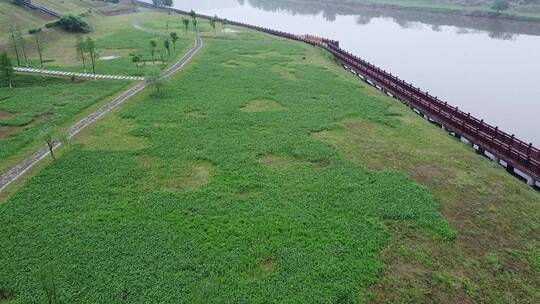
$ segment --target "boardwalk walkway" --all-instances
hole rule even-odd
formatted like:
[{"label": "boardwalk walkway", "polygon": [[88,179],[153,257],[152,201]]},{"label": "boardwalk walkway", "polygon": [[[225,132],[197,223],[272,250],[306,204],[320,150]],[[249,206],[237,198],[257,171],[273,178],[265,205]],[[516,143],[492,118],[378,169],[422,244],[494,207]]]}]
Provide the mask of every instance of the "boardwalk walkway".
[{"label": "boardwalk walkway", "polygon": [[31,68],[19,67],[15,67],[14,70],[18,72],[31,73],[36,73],[49,75],[70,77],[85,78],[97,79],[118,80],[144,80],[144,77],[131,76],[115,75],[94,74],[90,73],[82,73],[43,69]]},{"label": "boardwalk walkway", "polygon": [[[81,120],[68,129],[68,139],[78,134],[83,129],[125,101],[129,98],[148,86],[149,83],[145,81],[141,81],[91,114]],[[44,146],[38,150],[1,176],[0,177],[0,192],[6,188],[11,183],[21,176],[49,154],[49,149],[45,146]],[[179,70],[200,50],[203,44],[202,40],[197,36],[195,40],[195,46],[189,51],[178,61],[173,65],[164,71],[160,76],[161,78],[167,77]],[[57,142],[54,146],[55,149],[59,147],[63,142]]]}]

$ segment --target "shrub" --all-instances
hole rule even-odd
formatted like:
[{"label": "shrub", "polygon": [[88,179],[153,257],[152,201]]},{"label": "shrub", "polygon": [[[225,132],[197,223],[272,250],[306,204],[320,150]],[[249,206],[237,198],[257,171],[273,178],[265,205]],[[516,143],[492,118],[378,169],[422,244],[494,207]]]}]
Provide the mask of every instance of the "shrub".
[{"label": "shrub", "polygon": [[48,28],[56,27],[58,24],[59,20],[58,20],[45,24],[45,27]]},{"label": "shrub", "polygon": [[29,29],[28,32],[30,34],[35,34],[40,32],[43,30],[40,28],[36,28],[32,29]]},{"label": "shrub", "polygon": [[86,33],[90,32],[91,29],[89,24],[82,18],[79,16],[67,15],[63,15],[56,23],[56,24],[65,30],[69,32],[73,32]]}]

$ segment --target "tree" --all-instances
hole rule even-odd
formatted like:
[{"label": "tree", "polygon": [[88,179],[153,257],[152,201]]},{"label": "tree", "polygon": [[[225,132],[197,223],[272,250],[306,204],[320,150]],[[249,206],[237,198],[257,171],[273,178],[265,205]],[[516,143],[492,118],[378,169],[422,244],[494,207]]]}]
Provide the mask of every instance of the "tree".
[{"label": "tree", "polygon": [[197,16],[195,11],[193,10],[191,10],[189,14],[191,15],[189,16],[193,19],[196,19],[196,15]]},{"label": "tree", "polygon": [[190,23],[188,19],[184,18],[182,18],[182,22],[184,26],[186,33],[186,35],[189,27],[189,23]]},{"label": "tree", "polygon": [[40,44],[39,36],[39,32],[37,32],[34,34],[36,45],[36,47],[38,52],[40,63],[40,65],[42,69],[44,68],[43,64],[42,49],[41,45]]},{"label": "tree", "polygon": [[496,11],[497,14],[500,14],[500,12],[508,9],[509,7],[509,2],[506,0],[494,0],[494,2],[491,8]]},{"label": "tree", "polygon": [[162,6],[171,7],[173,4],[173,0],[152,0],[152,3],[156,6]]},{"label": "tree", "polygon": [[217,17],[212,17],[209,21],[209,23],[215,33],[216,23]]},{"label": "tree", "polygon": [[0,54],[0,70],[1,72],[4,76],[9,87],[12,88],[12,79],[14,72],[13,66],[10,59],[5,51],[4,53]]},{"label": "tree", "polygon": [[30,66],[29,65],[25,49],[24,39],[21,32],[19,28],[17,28],[15,32],[15,37],[19,44],[20,48],[22,52],[26,67]]},{"label": "tree", "polygon": [[159,73],[154,71],[146,77],[146,82],[147,82],[153,87],[155,91],[152,95],[156,97],[161,97],[163,93],[163,88],[164,84],[162,79],[159,75]]},{"label": "tree", "polygon": [[72,32],[87,33],[91,31],[91,27],[90,26],[82,17],[78,16],[68,15],[63,15],[59,20],[55,22],[55,25],[59,26],[63,29],[69,32]]},{"label": "tree", "polygon": [[152,62],[154,66],[155,64],[155,59],[154,59],[156,47],[157,47],[157,42],[153,39],[151,40],[150,41],[150,51],[152,58]]},{"label": "tree", "polygon": [[175,52],[176,50],[176,42],[179,38],[176,32],[171,32],[170,35],[173,45],[173,48]]},{"label": "tree", "polygon": [[197,19],[195,18],[193,19],[192,20],[192,21],[195,31],[197,31]]},{"label": "tree", "polygon": [[141,60],[141,57],[139,55],[135,54],[132,57],[132,61],[136,66],[138,72],[139,69],[139,64]]},{"label": "tree", "polygon": [[89,37],[86,38],[85,48],[91,60],[93,74],[95,75],[96,74],[95,69],[95,63],[97,59],[98,55],[97,49],[94,41]]},{"label": "tree", "polygon": [[168,39],[164,40],[164,46],[167,51],[168,56],[170,57],[170,43]]},{"label": "tree", "polygon": [[226,25],[227,25],[227,21],[228,23],[227,19],[222,19],[222,23],[221,21],[222,25],[222,29],[224,30]]},{"label": "tree", "polygon": [[78,53],[81,57],[83,65],[83,70],[85,74],[87,71],[85,61],[86,43],[81,36],[78,36],[77,39],[75,46]]},{"label": "tree", "polygon": [[66,141],[68,137],[66,133],[57,132],[54,122],[54,110],[50,110],[45,123],[44,128],[41,133],[41,137],[46,143],[53,160],[56,160],[56,156],[54,154],[54,148],[60,143]]},{"label": "tree", "polygon": [[20,66],[20,61],[18,45],[15,35],[15,31],[13,27],[11,27],[11,37],[13,46],[16,56],[17,62],[17,66]]}]

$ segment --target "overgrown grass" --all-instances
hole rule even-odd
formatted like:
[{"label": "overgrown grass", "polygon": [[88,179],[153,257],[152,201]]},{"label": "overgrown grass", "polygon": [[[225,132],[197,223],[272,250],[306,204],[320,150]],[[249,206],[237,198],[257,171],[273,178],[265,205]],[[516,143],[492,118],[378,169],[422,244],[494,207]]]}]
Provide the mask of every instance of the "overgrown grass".
[{"label": "overgrown grass", "polygon": [[86,81],[76,80],[72,83],[71,79],[17,74],[14,80],[15,87],[11,89],[4,87],[0,87],[0,172],[4,171],[8,165],[12,165],[11,159],[18,158],[30,148],[34,148],[36,143],[44,144],[39,138],[44,129],[46,124],[52,124],[59,128],[67,123],[72,122],[77,115],[108,96],[125,87],[127,83],[122,81]]},{"label": "overgrown grass", "polygon": [[540,272],[538,268],[538,252],[540,245],[540,195],[489,161],[477,155],[465,145],[457,141],[409,110],[386,97],[380,95],[381,102],[393,102],[391,110],[401,122],[390,128],[359,117],[341,121],[339,128],[315,133],[313,137],[332,143],[344,151],[350,158],[375,170],[400,170],[425,185],[433,192],[451,226],[458,231],[459,238],[450,246],[420,231],[415,227],[392,221],[386,222],[391,230],[391,241],[382,253],[386,265],[379,284],[375,290],[375,303],[396,303],[400,302],[421,303],[429,302],[442,303],[535,303],[540,301],[540,294],[536,287],[540,285]]},{"label": "overgrown grass", "polygon": [[[366,302],[370,299],[368,287],[375,283],[382,266],[380,252],[389,237],[384,220],[393,220],[414,226],[444,243],[453,241],[455,234],[437,211],[437,205],[429,191],[399,172],[374,172],[355,164],[333,146],[309,136],[312,132],[337,127],[336,122],[348,117],[359,116],[385,126],[399,124],[386,104],[377,100],[314,48],[253,33],[239,33],[206,40],[204,49],[187,69],[168,83],[161,99],[144,93],[122,110],[104,120],[110,127],[85,131],[81,141],[24,186],[0,207],[0,234],[6,235],[0,255],[0,285],[21,301],[42,301],[45,297],[34,274],[46,262],[53,262],[59,296],[67,302],[231,302],[265,303],[269,302]],[[136,145],[114,150],[108,141],[117,141],[117,137],[105,135],[127,129],[128,136],[145,138]],[[280,111],[241,111],[246,105],[259,100],[273,100],[280,105]],[[280,165],[270,165],[261,161],[279,155]]]},{"label": "overgrown grass", "polygon": [[540,195],[381,93],[363,84],[332,62],[329,55],[315,48],[245,31],[205,39],[205,46],[183,73],[168,81],[161,98],[146,92],[81,135],[59,160],[49,165],[0,206],[0,235],[6,235],[0,255],[0,289],[14,301],[39,302],[46,298],[37,276],[45,265],[51,265],[59,297],[67,302],[88,303],[102,302],[249,303],[285,302],[382,303],[468,303],[538,303]]}]

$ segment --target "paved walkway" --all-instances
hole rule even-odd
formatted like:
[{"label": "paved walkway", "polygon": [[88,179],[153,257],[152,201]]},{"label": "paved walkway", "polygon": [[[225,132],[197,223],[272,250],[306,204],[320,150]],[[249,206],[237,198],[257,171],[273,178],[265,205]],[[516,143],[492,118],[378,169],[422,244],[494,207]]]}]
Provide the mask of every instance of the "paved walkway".
[{"label": "paved walkway", "polygon": [[[91,124],[102,116],[116,107],[149,85],[147,81],[142,81],[132,87],[97,110],[81,120],[68,129],[68,138],[73,137],[86,127]],[[0,177],[0,192],[4,189],[11,183],[21,176],[40,161],[50,154],[49,149],[45,145],[1,176]],[[188,52],[178,61],[159,75],[163,78],[167,77],[179,70],[201,49],[203,43],[200,37],[196,37],[194,47]],[[63,142],[58,142],[54,144],[54,149],[58,148]]]},{"label": "paved walkway", "polygon": [[86,73],[82,73],[62,71],[42,69],[32,68],[19,67],[15,67],[14,70],[20,72],[45,74],[50,75],[71,77],[72,76],[80,78],[104,79],[113,80],[144,80],[144,77],[129,76],[113,75],[109,75]]}]

